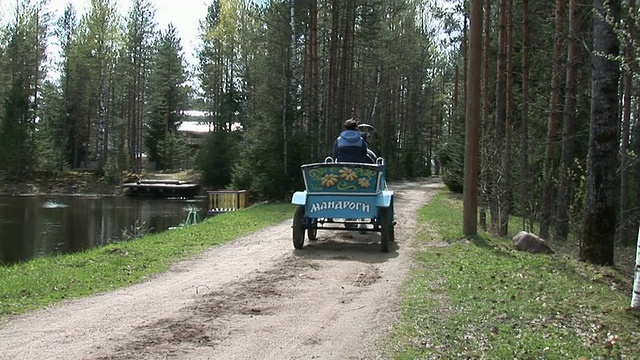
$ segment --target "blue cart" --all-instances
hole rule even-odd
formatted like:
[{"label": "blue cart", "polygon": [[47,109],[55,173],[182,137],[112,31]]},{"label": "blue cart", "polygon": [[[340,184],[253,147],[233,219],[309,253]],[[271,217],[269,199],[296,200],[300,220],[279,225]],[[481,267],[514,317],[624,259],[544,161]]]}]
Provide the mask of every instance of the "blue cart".
[{"label": "blue cart", "polygon": [[324,163],[305,164],[301,166],[304,178],[306,190],[295,192],[292,198],[292,204],[297,205],[293,220],[293,244],[296,249],[302,249],[304,245],[305,231],[310,241],[316,240],[318,229],[333,230],[344,230],[366,232],[380,232],[382,252],[389,252],[389,243],[394,241],[394,222],[393,192],[386,187],[384,158],[377,158],[375,164],[357,163],[344,163],[336,162],[329,156]]}]

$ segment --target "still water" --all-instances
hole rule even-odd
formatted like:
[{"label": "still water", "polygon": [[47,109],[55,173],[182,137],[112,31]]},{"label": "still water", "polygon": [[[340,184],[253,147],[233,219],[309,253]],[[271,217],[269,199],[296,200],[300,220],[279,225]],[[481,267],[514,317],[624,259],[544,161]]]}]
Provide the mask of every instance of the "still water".
[{"label": "still water", "polygon": [[179,225],[184,222],[191,208],[197,211],[201,220],[206,213],[204,198],[188,199],[144,198],[117,196],[56,196],[0,196],[0,266],[28,260],[36,257],[77,252],[109,243],[125,240],[137,227],[148,233],[160,232]]}]

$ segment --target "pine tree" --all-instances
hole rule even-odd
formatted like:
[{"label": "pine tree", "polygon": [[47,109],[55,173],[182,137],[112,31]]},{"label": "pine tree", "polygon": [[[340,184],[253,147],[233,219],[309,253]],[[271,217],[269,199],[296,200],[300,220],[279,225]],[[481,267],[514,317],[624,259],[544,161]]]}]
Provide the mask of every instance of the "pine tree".
[{"label": "pine tree", "polygon": [[80,133],[77,124],[78,99],[74,93],[73,84],[77,83],[74,79],[72,62],[74,45],[77,34],[78,22],[75,8],[69,3],[63,13],[56,22],[54,33],[60,48],[58,71],[60,75],[59,84],[60,107],[58,112],[51,120],[58,124],[58,126],[52,126],[60,132],[59,137],[52,135],[49,136],[62,151],[63,158],[61,162],[75,168],[79,165],[80,158],[79,153],[82,141],[79,139]]},{"label": "pine tree", "polygon": [[180,143],[176,142],[177,130],[183,120],[183,115],[188,103],[185,66],[182,51],[182,47],[175,28],[171,23],[166,30],[161,33],[155,45],[149,81],[149,101],[146,125],[145,145],[148,151],[149,160],[155,162],[157,169],[169,169],[174,163],[171,152],[181,147]]},{"label": "pine tree", "polygon": [[126,133],[124,137],[127,149],[130,169],[139,174],[142,169],[143,137],[143,122],[148,94],[148,82],[150,74],[150,66],[156,25],[154,20],[155,10],[150,0],[134,0],[131,4],[126,20],[126,33],[122,52],[123,72],[120,76],[127,79],[124,97],[123,116],[126,120]]},{"label": "pine tree", "polygon": [[4,66],[0,71],[8,73],[5,84],[7,88],[3,107],[0,112],[0,166],[9,176],[22,176],[36,169],[37,164],[34,155],[36,151],[36,125],[39,115],[38,102],[41,96],[41,86],[45,77],[46,41],[48,34],[48,15],[44,10],[46,1],[33,2],[25,1],[16,4],[15,17],[9,25],[7,32],[6,52]]},{"label": "pine tree", "polygon": [[[299,80],[292,67],[287,72],[288,59],[291,55],[292,45],[291,9],[289,2],[273,4],[266,11],[264,20],[268,25],[264,37],[266,41],[252,59],[247,68],[252,70],[250,89],[247,95],[249,110],[247,116],[243,142],[238,162],[234,168],[232,184],[239,188],[250,188],[257,193],[270,198],[282,198],[291,189],[301,185],[300,165],[308,161],[311,151],[310,140],[300,128],[299,95],[294,86]],[[296,151],[286,151],[293,148]]]}]

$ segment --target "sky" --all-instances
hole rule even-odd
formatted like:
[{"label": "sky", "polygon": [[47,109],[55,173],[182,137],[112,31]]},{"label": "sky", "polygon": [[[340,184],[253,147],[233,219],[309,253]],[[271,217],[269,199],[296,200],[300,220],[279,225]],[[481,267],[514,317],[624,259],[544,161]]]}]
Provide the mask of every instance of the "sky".
[{"label": "sky", "polygon": [[[156,10],[155,18],[158,24],[158,28],[162,30],[166,29],[169,23],[172,23],[181,39],[185,58],[189,63],[193,64],[194,60],[194,52],[197,47],[199,22],[204,18],[207,12],[207,8],[211,0],[151,0]],[[84,13],[90,5],[90,0],[50,0],[53,7],[63,10],[69,1],[75,6],[79,13]],[[129,10],[129,0],[114,0],[117,4],[120,12],[123,16],[127,14]]]},{"label": "sky", "polygon": [[[211,0],[151,0],[156,10],[155,18],[158,25],[158,29],[162,30],[166,29],[169,23],[172,23],[181,39],[185,58],[190,64],[194,64],[194,52],[198,45],[198,29],[200,20],[204,19],[207,12],[207,8]],[[61,15],[65,8],[67,3],[71,3],[77,10],[79,17],[87,11],[90,5],[91,0],[50,0],[50,7],[55,17]],[[128,12],[130,3],[129,0],[112,0],[117,6],[121,15],[125,16]],[[15,0],[0,0],[0,3],[8,2],[12,2]]]}]

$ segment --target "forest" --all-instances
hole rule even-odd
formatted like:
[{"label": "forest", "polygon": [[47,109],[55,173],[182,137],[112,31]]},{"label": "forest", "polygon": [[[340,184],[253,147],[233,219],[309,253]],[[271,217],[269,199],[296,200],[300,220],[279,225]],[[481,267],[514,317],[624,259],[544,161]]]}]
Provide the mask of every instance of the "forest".
[{"label": "forest", "polygon": [[[121,15],[114,0],[92,0],[83,14],[69,4],[61,13],[53,10],[47,0],[15,0],[0,30],[0,176],[6,180],[55,175],[74,169],[91,170],[116,184],[124,174],[141,174],[150,162],[158,170],[194,167],[202,171],[205,181],[212,186],[246,189],[261,197],[281,199],[303,186],[300,165],[325,159],[345,120],[351,117],[376,128],[370,146],[385,159],[391,179],[440,175],[451,191],[477,194],[478,225],[494,234],[505,235],[510,216],[522,218],[522,227],[547,239],[579,242],[583,260],[613,266],[614,245],[633,246],[640,215],[640,134],[638,86],[638,9],[636,0],[517,0],[274,0],[258,2],[247,0],[210,0],[207,13],[194,15],[200,26],[194,65],[188,63],[175,26],[158,27],[153,0],[131,0],[129,10]],[[178,129],[190,110],[201,110],[210,129],[201,148],[194,152]],[[472,192],[464,189],[465,179],[471,179]]]}]

